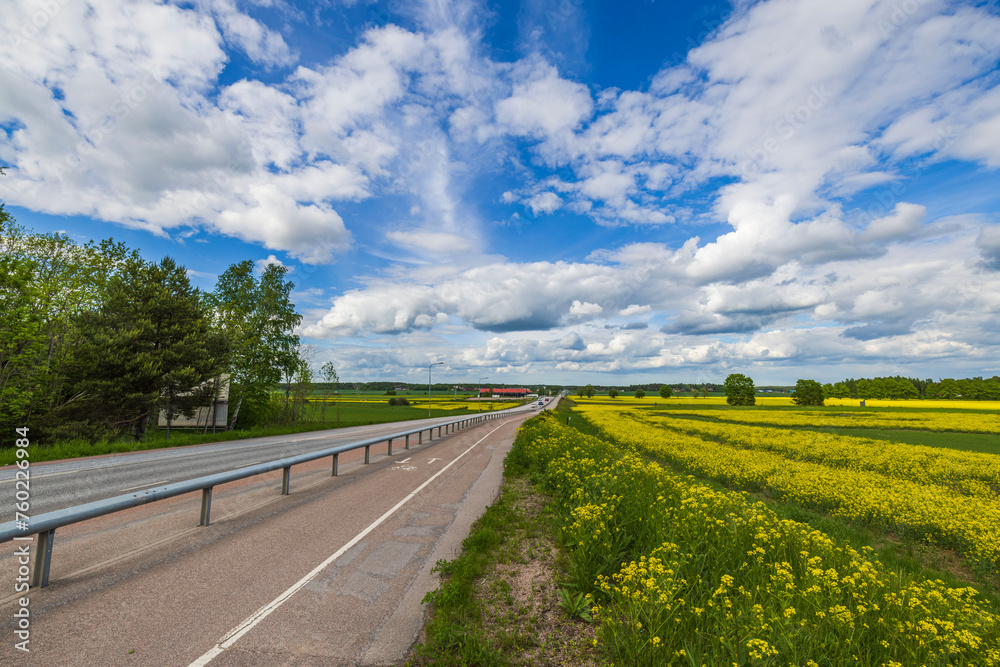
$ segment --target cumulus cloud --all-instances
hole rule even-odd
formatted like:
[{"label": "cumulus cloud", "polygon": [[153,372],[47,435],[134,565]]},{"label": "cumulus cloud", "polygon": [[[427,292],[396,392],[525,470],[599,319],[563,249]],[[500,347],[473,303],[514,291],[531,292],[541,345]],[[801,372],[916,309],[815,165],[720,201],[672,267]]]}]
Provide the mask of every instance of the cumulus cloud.
[{"label": "cumulus cloud", "polygon": [[592,114],[593,104],[589,91],[583,85],[561,78],[556,68],[540,60],[531,59],[515,65],[513,78],[516,82],[511,95],[495,103],[496,120],[514,133],[542,138],[550,138],[573,130]]},{"label": "cumulus cloud", "polygon": [[527,205],[532,211],[536,215],[540,213],[549,214],[559,209],[562,205],[562,201],[560,197],[552,192],[543,192],[532,197],[527,201]]},{"label": "cumulus cloud", "polygon": [[631,304],[625,308],[621,309],[618,314],[624,317],[639,315],[648,313],[653,309],[648,305],[643,305]]}]

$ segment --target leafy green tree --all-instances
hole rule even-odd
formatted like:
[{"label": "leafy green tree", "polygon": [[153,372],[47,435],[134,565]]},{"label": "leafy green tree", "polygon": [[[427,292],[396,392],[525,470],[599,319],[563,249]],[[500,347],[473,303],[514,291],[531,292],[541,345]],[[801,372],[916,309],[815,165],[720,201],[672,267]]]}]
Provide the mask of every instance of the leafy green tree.
[{"label": "leafy green tree", "polygon": [[592,384],[588,384],[585,388],[585,394],[588,398],[592,398],[595,394],[595,389]]},{"label": "leafy green tree", "polygon": [[900,377],[896,377],[886,382],[890,383],[889,388],[890,397],[897,399],[915,399],[920,397],[918,388],[913,382],[908,379]]},{"label": "leafy green tree", "polygon": [[233,407],[228,430],[235,428],[243,402],[267,405],[270,387],[282,379],[282,370],[295,367],[299,339],[292,332],[302,319],[289,297],[294,284],[286,280],[287,268],[271,264],[267,266],[259,280],[254,276],[254,263],[246,260],[230,266],[220,277],[215,290],[205,298],[214,315],[214,324],[228,339],[231,350],[225,365],[231,377],[230,403]]},{"label": "leafy green tree", "polygon": [[826,397],[833,398],[849,398],[851,394],[849,386],[844,382],[837,382],[832,387],[832,389]]},{"label": "leafy green tree", "polygon": [[67,383],[69,370],[79,347],[76,320],[80,313],[95,309],[106,297],[106,286],[127,254],[124,246],[108,240],[96,245],[89,243],[81,247],[63,234],[31,234],[15,224],[8,212],[0,205],[0,309],[0,423],[31,421],[42,426],[43,432],[53,425],[53,411],[74,400],[75,395]]},{"label": "leafy green tree", "polygon": [[305,421],[306,413],[309,402],[309,396],[312,390],[314,377],[308,357],[301,356],[295,370],[291,417],[289,423],[294,424],[299,424]]},{"label": "leafy green tree", "polygon": [[874,390],[870,381],[866,379],[859,379],[856,384],[857,390],[857,397],[861,399],[870,399],[875,398],[874,394]]},{"label": "leafy green tree", "polygon": [[0,425],[6,428],[15,426],[27,412],[32,399],[31,382],[35,365],[44,354],[44,338],[38,335],[41,324],[39,311],[33,307],[37,298],[36,289],[33,283],[34,267],[31,263],[6,251],[12,220],[6,210],[0,205],[0,239],[5,240],[0,257],[0,301],[4,305],[0,310]]},{"label": "leafy green tree", "polygon": [[83,420],[97,427],[92,435],[130,429],[138,440],[144,437],[150,418],[165,410],[168,420],[179,414],[192,416],[196,406],[209,404],[213,383],[207,381],[219,373],[226,350],[226,338],[211,331],[209,318],[203,309],[198,291],[191,288],[185,269],[168,257],[155,265],[134,257],[126,261],[119,272],[109,281],[107,299],[97,310],[84,313],[78,318],[81,335],[81,351],[76,366],[78,381],[75,386],[83,398],[74,406],[77,413],[83,412]]},{"label": "leafy green tree", "polygon": [[666,399],[673,397],[673,391],[671,387],[665,384],[662,384],[659,389],[659,394],[661,398]]},{"label": "leafy green tree", "polygon": [[938,386],[937,397],[944,399],[953,399],[961,395],[961,388],[959,384],[955,379],[948,378],[941,381]]},{"label": "leafy green tree", "polygon": [[731,374],[726,378],[724,383],[727,403],[731,405],[755,405],[755,390],[754,383],[752,379],[742,374]]},{"label": "leafy green tree", "polygon": [[820,406],[824,405],[824,393],[822,385],[817,381],[805,379],[798,379],[796,385],[795,389],[792,395],[792,402],[798,405]]},{"label": "leafy green tree", "polygon": [[[339,381],[339,376],[333,363],[328,361],[321,366],[320,375],[325,383],[334,385],[334,390],[336,389],[336,385]],[[327,400],[330,394],[324,395],[324,400],[322,410],[322,423],[325,423],[325,411]],[[338,417],[339,415],[339,404],[338,406]]]},{"label": "leafy green tree", "polygon": [[613,399],[618,397],[619,393],[617,389],[610,389],[609,392],[609,397]]},{"label": "leafy green tree", "polygon": [[577,391],[578,395],[580,398],[584,397],[586,393],[586,389],[583,387],[578,387]]},{"label": "leafy green tree", "polygon": [[636,390],[635,394],[635,398],[640,399],[641,399],[645,397],[646,393],[643,388],[640,388]]}]

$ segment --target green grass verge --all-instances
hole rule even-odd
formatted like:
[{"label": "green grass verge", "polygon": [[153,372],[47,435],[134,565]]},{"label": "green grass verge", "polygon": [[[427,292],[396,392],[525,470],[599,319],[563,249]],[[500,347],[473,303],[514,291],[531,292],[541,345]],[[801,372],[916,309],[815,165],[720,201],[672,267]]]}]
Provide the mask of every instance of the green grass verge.
[{"label": "green grass verge", "polygon": [[462,555],[451,561],[438,561],[434,570],[442,575],[443,580],[438,589],[427,594],[423,602],[433,604],[433,616],[425,629],[426,639],[417,647],[409,665],[463,666],[468,665],[497,666],[510,664],[506,655],[525,640],[517,635],[498,635],[484,627],[483,604],[476,585],[497,563],[512,562],[521,552],[520,535],[542,528],[536,522],[529,521],[517,508],[518,490],[505,484],[498,499],[473,526],[469,535],[463,542]]}]

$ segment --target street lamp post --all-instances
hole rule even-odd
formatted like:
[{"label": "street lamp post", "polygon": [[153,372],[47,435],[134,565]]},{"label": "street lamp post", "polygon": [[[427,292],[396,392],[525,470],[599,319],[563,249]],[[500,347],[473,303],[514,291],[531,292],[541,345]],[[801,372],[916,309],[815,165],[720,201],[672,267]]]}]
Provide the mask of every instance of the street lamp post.
[{"label": "street lamp post", "polygon": [[428,374],[428,417],[431,418],[431,370],[433,366],[438,365],[443,365],[445,362],[435,362],[429,365]]},{"label": "street lamp post", "polygon": [[487,377],[480,378],[478,382],[477,405],[477,412],[481,411],[481,385],[483,380],[488,379],[488,375]]}]

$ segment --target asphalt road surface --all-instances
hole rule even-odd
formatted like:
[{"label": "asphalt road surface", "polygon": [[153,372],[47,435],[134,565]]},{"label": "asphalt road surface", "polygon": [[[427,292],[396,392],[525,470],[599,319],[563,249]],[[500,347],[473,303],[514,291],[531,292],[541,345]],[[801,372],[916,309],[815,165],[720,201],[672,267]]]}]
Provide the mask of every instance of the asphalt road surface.
[{"label": "asphalt road surface", "polygon": [[[31,515],[35,516],[46,512],[162,485],[332,447],[385,434],[390,434],[449,421],[457,417],[447,417],[380,424],[278,436],[229,441],[218,443],[40,463],[31,465]],[[0,468],[0,514],[7,508],[14,508],[16,467]],[[13,519],[13,514],[8,518],[1,518],[0,522]]]},{"label": "asphalt road surface", "polygon": [[[213,665],[398,665],[418,638],[426,613],[419,601],[438,584],[430,571],[437,560],[454,558],[475,519],[494,501],[502,479],[502,461],[521,422],[535,413],[528,410],[456,432],[407,450],[397,447],[392,458],[373,448],[371,465],[363,465],[363,452],[341,456],[339,477],[330,477],[329,458],[292,468],[292,495],[280,496],[281,471],[215,487],[211,526],[197,527],[200,493],[180,496],[59,529],[55,535],[50,586],[16,593],[18,542],[0,544],[0,665]],[[374,436],[370,429],[362,433],[286,436],[291,442],[245,443],[245,453],[269,452],[223,469],[331,446],[342,436],[349,441]],[[44,465],[57,477],[83,480],[78,475],[100,474],[108,497],[129,488],[139,462],[130,460],[123,468],[94,467],[74,473]],[[24,607],[29,611],[29,653],[16,649],[19,620],[13,614]],[[154,474],[151,483],[175,481],[212,472],[202,469],[177,479]],[[155,471],[177,456],[147,459]],[[388,433],[407,430],[403,424],[384,425]],[[278,451],[265,447],[301,447]]]}]

